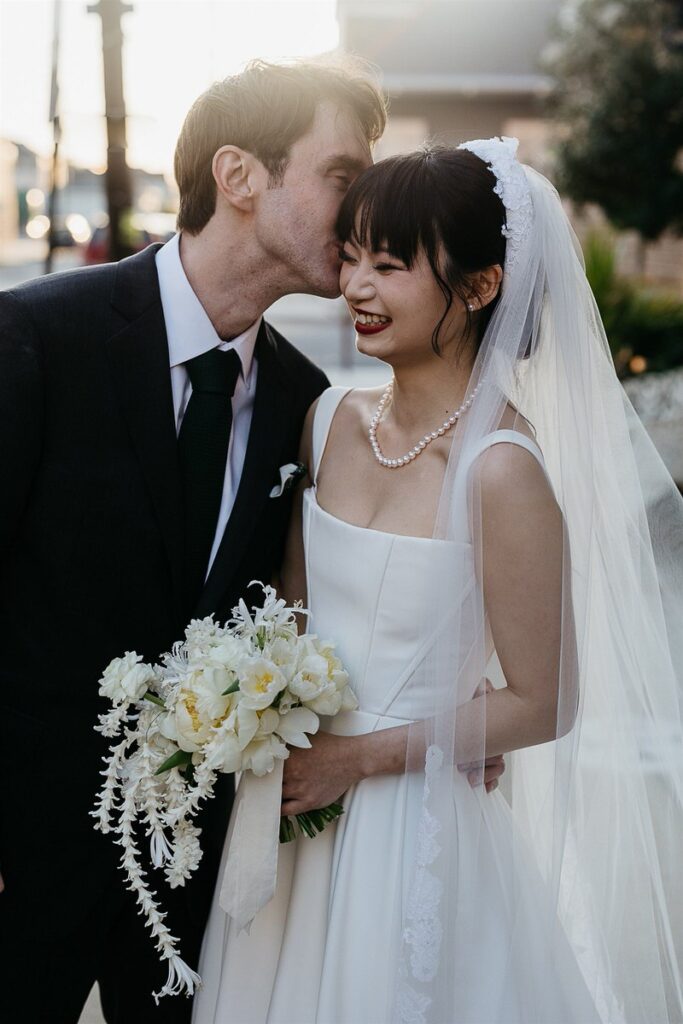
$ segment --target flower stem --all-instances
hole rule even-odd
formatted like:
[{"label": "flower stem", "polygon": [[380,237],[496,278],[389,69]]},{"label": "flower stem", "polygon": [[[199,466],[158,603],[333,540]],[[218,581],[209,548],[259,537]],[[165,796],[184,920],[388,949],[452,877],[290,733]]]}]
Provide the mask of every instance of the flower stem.
[{"label": "flower stem", "polygon": [[[342,804],[334,803],[325,808],[314,810],[296,815],[296,821],[300,832],[309,838],[314,838],[318,834],[322,832],[327,824],[335,820],[345,812]],[[281,843],[289,842],[297,838],[297,831],[290,816],[285,816],[281,818],[279,838]]]}]

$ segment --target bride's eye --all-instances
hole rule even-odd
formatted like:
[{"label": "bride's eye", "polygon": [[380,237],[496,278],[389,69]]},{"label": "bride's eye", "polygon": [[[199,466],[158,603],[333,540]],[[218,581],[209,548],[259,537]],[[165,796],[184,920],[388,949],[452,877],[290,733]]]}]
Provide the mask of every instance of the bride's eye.
[{"label": "bride's eye", "polygon": [[342,248],[339,253],[339,257],[342,262],[347,263],[352,263],[356,262],[353,256]]},{"label": "bride's eye", "polygon": [[382,272],[386,272],[396,270],[401,270],[406,268],[397,265],[386,263],[380,263],[375,265],[375,270]]}]

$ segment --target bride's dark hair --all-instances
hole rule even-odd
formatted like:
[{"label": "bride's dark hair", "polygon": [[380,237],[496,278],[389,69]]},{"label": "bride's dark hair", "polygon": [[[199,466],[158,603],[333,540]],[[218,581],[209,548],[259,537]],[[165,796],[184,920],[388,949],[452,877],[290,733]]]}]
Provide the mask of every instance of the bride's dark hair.
[{"label": "bride's dark hair", "polygon": [[415,152],[382,160],[362,173],[354,182],[345,196],[337,219],[337,234],[341,241],[351,241],[374,250],[384,248],[411,268],[420,248],[424,250],[435,278],[444,296],[446,307],[432,335],[433,349],[439,354],[439,334],[455,296],[464,302],[467,318],[465,340],[474,332],[478,347],[498,301],[498,295],[473,316],[466,305],[476,293],[469,275],[494,265],[504,266],[506,242],[502,232],[505,221],[505,209],[494,189],[497,179],[481,159],[469,151],[428,144]]}]

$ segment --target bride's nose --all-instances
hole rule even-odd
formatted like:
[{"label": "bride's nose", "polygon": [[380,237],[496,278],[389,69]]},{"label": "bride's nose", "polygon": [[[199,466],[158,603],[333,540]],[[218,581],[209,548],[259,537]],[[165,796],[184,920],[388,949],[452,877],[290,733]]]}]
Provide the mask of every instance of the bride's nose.
[{"label": "bride's nose", "polygon": [[360,262],[357,266],[348,268],[350,272],[346,279],[344,287],[344,297],[349,301],[358,305],[361,300],[367,300],[374,297],[375,291],[372,279],[371,269]]}]

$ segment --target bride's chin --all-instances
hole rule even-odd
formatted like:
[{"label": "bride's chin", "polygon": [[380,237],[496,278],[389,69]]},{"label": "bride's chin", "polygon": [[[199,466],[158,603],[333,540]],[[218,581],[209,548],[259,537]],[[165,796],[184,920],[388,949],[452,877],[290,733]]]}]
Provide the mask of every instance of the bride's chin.
[{"label": "bride's chin", "polygon": [[391,346],[383,344],[378,338],[356,334],[355,345],[358,352],[371,358],[375,358],[386,361],[391,352]]}]

